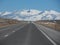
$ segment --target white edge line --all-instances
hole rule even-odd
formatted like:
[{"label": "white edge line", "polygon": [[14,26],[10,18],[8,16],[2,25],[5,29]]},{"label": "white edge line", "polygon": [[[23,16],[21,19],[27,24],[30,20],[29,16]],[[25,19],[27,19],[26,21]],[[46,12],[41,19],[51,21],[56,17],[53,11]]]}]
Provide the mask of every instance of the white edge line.
[{"label": "white edge line", "polygon": [[[41,31],[42,34],[54,45],[57,45],[46,33],[41,30],[38,31]],[[36,27],[39,29],[37,26]],[[35,26],[35,23],[34,24]],[[38,25],[38,24],[37,23],[37,25]]]},{"label": "white edge line", "polygon": [[16,31],[13,31],[9,34],[8,32],[8,36],[5,37],[7,37],[11,34],[19,30],[20,29],[21,29],[25,26],[27,25],[23,25],[23,26],[19,28],[18,27]]},{"label": "white edge line", "polygon": [[[18,30],[24,27],[25,26],[27,25],[23,25],[22,27],[16,29]],[[7,37],[11,34],[7,33],[9,34],[4,35],[4,37]],[[12,32],[14,32],[13,30]],[[1,37],[0,39],[2,39]],[[15,32],[16,32],[16,31],[15,30]]]},{"label": "white edge line", "polygon": [[41,30],[40,30],[46,38],[48,38],[50,42],[54,45],[57,45],[46,33]]}]

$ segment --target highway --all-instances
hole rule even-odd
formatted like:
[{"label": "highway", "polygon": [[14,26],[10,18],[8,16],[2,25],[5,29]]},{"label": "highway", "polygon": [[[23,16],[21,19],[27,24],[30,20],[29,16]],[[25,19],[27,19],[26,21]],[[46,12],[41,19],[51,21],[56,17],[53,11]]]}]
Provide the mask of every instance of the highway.
[{"label": "highway", "polygon": [[[0,45],[54,45],[41,31],[36,27],[37,26],[32,23],[28,23],[28,24],[23,25],[25,24],[20,25],[22,24],[15,25],[14,24],[12,28],[12,26],[10,27],[9,28],[9,32],[7,28],[3,28],[6,30],[1,29],[4,31],[0,31],[1,34],[0,35],[1,39],[0,37]],[[57,45],[59,44],[54,44]],[[11,30],[11,31],[10,32],[10,30]]]}]

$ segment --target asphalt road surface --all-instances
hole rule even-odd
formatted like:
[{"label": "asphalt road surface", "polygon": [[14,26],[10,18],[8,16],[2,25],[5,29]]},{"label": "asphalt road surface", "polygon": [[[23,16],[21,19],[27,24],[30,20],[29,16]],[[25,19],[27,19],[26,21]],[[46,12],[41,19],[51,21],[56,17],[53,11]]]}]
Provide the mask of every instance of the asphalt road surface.
[{"label": "asphalt road surface", "polygon": [[16,29],[19,28],[21,27],[15,27],[15,30],[17,30],[17,31],[3,39],[0,39],[0,45],[53,45],[44,35],[40,32],[34,24],[31,23],[27,24],[22,28],[20,29]]}]

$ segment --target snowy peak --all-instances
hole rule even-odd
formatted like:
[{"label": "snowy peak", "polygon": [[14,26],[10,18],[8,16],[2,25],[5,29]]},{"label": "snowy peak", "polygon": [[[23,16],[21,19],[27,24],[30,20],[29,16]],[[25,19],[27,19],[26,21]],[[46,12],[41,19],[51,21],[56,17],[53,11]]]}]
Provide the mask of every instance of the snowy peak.
[{"label": "snowy peak", "polygon": [[24,10],[11,12],[5,11],[7,12],[0,12],[0,18],[5,18],[12,19],[23,20],[30,21],[43,20],[60,20],[60,12],[54,11],[55,10],[45,11],[41,11],[33,9],[27,9],[29,10]]}]

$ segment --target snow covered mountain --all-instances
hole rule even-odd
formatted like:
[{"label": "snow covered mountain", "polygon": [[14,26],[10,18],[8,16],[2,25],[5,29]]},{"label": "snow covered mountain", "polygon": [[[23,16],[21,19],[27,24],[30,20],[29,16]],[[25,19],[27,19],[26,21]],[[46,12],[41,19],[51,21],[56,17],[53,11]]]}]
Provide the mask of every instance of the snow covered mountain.
[{"label": "snow covered mountain", "polygon": [[33,9],[29,9],[31,10],[24,10],[11,12],[5,11],[7,12],[0,12],[0,18],[2,18],[13,19],[20,20],[30,21],[43,20],[60,20],[60,12],[54,11],[55,10],[45,11],[41,11]]}]

